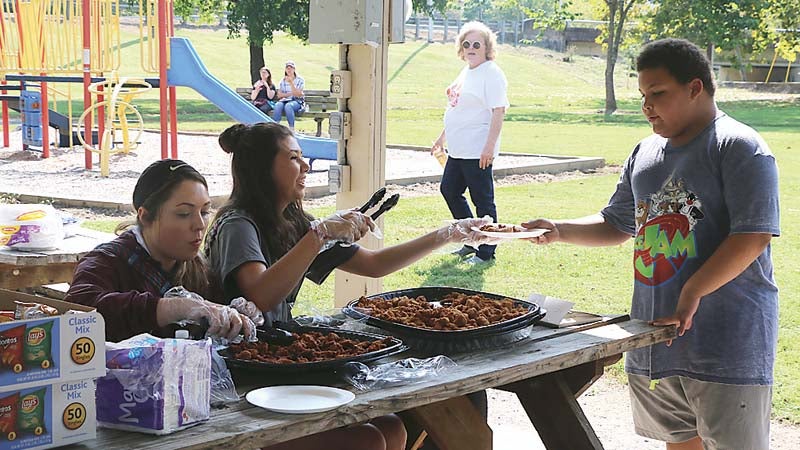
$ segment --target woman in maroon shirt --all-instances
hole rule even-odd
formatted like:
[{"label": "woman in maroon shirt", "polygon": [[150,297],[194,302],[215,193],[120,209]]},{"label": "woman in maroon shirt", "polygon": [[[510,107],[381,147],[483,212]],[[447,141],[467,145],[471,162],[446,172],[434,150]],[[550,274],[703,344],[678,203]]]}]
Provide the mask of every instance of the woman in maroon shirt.
[{"label": "woman in maroon shirt", "polygon": [[100,245],[84,257],[78,265],[65,300],[94,307],[102,314],[106,322],[106,338],[111,341],[119,341],[144,332],[172,338],[174,331],[169,325],[181,320],[208,321],[210,334],[231,338],[241,333],[250,334],[255,329],[251,319],[230,307],[195,298],[163,296],[173,286],[181,286],[206,298],[211,294],[207,267],[202,256],[198,253],[209,215],[210,203],[206,181],[193,167],[180,160],[163,160],[152,164],[142,173],[134,190],[133,205],[137,215],[136,226],[121,226],[118,231],[128,229],[111,242]]}]

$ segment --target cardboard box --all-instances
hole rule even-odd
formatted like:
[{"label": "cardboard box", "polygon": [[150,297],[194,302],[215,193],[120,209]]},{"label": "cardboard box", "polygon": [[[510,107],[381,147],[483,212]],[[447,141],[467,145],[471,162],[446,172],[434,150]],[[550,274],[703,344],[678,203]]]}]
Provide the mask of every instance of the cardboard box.
[{"label": "cardboard box", "polygon": [[95,381],[88,379],[40,386],[0,393],[0,450],[43,449],[65,445],[96,438]]},{"label": "cardboard box", "polygon": [[[101,377],[105,375],[105,324],[102,316],[90,308],[57,300],[0,289],[0,310],[15,310],[15,301],[42,303],[58,309],[63,315],[37,319],[21,320],[0,323],[0,393],[46,384]],[[83,312],[63,314],[70,310]]]}]

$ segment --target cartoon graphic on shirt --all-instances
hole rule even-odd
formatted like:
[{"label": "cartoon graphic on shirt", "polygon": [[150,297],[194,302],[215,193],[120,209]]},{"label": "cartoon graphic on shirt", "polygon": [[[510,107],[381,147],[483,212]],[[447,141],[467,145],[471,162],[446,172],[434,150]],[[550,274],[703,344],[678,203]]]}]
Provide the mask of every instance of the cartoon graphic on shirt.
[{"label": "cartoon graphic on shirt", "polygon": [[669,179],[661,190],[654,193],[647,199],[641,199],[636,203],[635,214],[637,233],[635,241],[634,261],[635,279],[648,286],[657,286],[668,281],[679,272],[686,260],[697,256],[697,252],[694,228],[698,221],[703,219],[702,204],[696,194],[686,189],[683,180]]},{"label": "cartoon graphic on shirt", "polygon": [[450,107],[457,107],[461,93],[462,87],[462,80],[460,76],[457,80],[446,89],[446,94],[448,98],[448,103]]}]

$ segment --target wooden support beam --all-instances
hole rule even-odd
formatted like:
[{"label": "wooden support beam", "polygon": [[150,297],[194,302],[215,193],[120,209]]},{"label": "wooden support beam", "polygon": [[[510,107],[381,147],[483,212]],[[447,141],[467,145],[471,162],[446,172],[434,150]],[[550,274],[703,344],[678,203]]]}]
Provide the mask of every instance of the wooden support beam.
[{"label": "wooden support beam", "polygon": [[420,425],[427,433],[427,438],[432,440],[440,450],[492,450],[492,432],[485,420],[466,396],[459,396],[443,401],[414,408],[403,413],[404,417],[409,417]]},{"label": "wooden support beam", "polygon": [[578,391],[582,392],[602,375],[603,361],[601,360],[505,386],[503,388],[516,393],[546,448],[553,450],[559,449],[582,450],[602,450],[603,447],[576,399]]}]

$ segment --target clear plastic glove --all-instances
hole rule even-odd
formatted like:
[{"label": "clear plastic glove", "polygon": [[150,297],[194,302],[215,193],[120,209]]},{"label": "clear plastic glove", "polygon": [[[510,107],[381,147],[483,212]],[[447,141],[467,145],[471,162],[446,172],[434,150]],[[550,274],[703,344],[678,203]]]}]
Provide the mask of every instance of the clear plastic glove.
[{"label": "clear plastic glove", "polygon": [[207,336],[217,336],[233,342],[240,334],[244,334],[245,338],[249,340],[253,339],[256,333],[255,324],[248,316],[240,313],[234,308],[213,303],[205,300],[198,295],[179,286],[171,289],[159,300],[156,313],[159,326],[164,326],[168,324],[184,321],[189,321],[202,325],[204,321],[208,323]]},{"label": "clear plastic glove", "polygon": [[476,246],[484,244],[494,244],[495,238],[490,238],[480,233],[473,230],[473,228],[477,228],[494,222],[493,218],[489,216],[485,216],[481,218],[467,218],[454,221],[446,227],[441,228],[437,234],[437,239],[439,242],[458,243],[472,246]]},{"label": "clear plastic glove", "polygon": [[314,220],[311,224],[311,229],[315,231],[325,243],[336,241],[340,241],[350,244],[358,241],[369,232],[375,230],[376,226],[371,218],[357,211],[352,210],[348,211],[339,211],[324,219],[320,219]]},{"label": "clear plastic glove", "polygon": [[240,313],[245,315],[251,319],[256,326],[260,326],[264,324],[265,320],[262,311],[252,302],[248,301],[243,297],[237,297],[231,301],[230,306],[235,309]]}]

